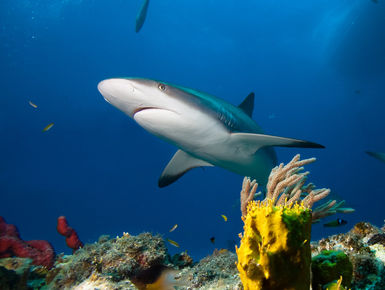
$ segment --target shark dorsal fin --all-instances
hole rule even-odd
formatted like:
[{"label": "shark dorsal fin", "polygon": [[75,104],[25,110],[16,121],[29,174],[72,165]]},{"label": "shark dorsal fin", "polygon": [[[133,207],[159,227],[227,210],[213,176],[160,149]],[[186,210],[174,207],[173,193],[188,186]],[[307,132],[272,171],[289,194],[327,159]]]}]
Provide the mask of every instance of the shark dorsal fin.
[{"label": "shark dorsal fin", "polygon": [[178,179],[188,171],[193,168],[207,166],[214,166],[204,160],[198,159],[187,153],[182,150],[178,150],[174,155],[165,168],[162,173],[159,179],[158,183],[159,187],[164,187],[172,183]]},{"label": "shark dorsal fin", "polygon": [[252,92],[251,92],[238,107],[241,109],[251,118],[252,116],[253,111],[254,107],[254,100],[255,94]]}]

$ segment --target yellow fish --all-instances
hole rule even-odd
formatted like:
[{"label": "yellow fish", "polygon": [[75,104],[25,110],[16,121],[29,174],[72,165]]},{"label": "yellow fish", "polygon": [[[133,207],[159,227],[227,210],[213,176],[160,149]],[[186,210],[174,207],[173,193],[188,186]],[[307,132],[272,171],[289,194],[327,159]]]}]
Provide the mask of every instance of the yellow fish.
[{"label": "yellow fish", "polygon": [[170,232],[174,231],[178,226],[176,223],[169,231]]},{"label": "yellow fish", "polygon": [[29,103],[33,108],[37,108],[38,106],[31,101],[29,101]]},{"label": "yellow fish", "polygon": [[179,247],[179,244],[176,242],[170,239],[166,239],[169,243],[176,247]]},{"label": "yellow fish", "polygon": [[221,216],[224,220],[226,223],[228,219],[227,216],[226,216],[222,214]]},{"label": "yellow fish", "polygon": [[49,130],[53,127],[54,123],[51,123],[49,124],[41,131],[45,132]]}]

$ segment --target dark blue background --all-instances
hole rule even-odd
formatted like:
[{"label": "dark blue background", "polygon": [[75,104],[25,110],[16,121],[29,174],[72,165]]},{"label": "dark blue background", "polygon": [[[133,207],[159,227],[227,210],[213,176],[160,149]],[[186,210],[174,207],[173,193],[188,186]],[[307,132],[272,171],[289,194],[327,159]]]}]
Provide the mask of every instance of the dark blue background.
[{"label": "dark blue background", "polygon": [[[204,91],[238,105],[251,90],[256,92],[254,119],[270,134],[311,140],[327,146],[326,150],[294,149],[277,149],[279,161],[286,162],[299,152],[305,158],[315,156],[319,160],[308,168],[311,172],[310,180],[320,187],[329,187],[356,209],[355,214],[340,216],[348,220],[348,225],[335,229],[326,229],[319,225],[313,228],[313,239],[349,229],[355,222],[366,220],[381,226],[384,219],[385,165],[365,154],[365,150],[385,151],[384,123],[385,55],[385,2],[328,0],[322,1],[225,1],[151,0],[146,21],[140,33],[135,34],[135,20],[141,1],[112,0],[54,1],[1,0],[0,5],[0,213],[10,223],[17,225],[24,239],[45,239],[51,241],[58,252],[69,252],[62,237],[56,231],[56,218],[64,214],[84,242],[93,242],[102,234],[121,235],[123,231],[135,234],[145,231],[160,233],[180,243],[181,247],[197,258],[239,239],[237,235],[242,229],[239,206],[239,194],[242,177],[219,168],[195,169],[171,186],[159,190],[156,180],[176,149],[146,132],[126,116],[104,101],[96,87],[102,79],[119,76],[135,76],[159,79]],[[50,131],[43,133],[41,129],[51,122],[56,123]],[[180,226],[173,233],[167,231],[176,223]],[[28,104],[29,99],[39,106],[36,110]],[[228,215],[229,221],[225,224],[220,214]],[[216,245],[210,243],[210,236],[216,236]],[[173,253],[179,250],[170,246]]]}]

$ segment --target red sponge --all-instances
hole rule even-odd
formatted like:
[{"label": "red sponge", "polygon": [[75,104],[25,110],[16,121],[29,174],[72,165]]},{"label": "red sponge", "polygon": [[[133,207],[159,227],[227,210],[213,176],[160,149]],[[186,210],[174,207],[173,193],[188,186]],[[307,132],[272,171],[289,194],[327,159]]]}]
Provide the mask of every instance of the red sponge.
[{"label": "red sponge", "polygon": [[57,230],[60,234],[66,237],[66,242],[67,246],[74,250],[74,251],[78,249],[83,246],[83,244],[80,240],[76,232],[73,228],[69,227],[66,219],[63,215],[58,218]]},{"label": "red sponge", "polygon": [[52,246],[49,242],[42,240],[23,241],[20,237],[19,233],[16,226],[6,223],[4,219],[0,215],[0,258],[11,257],[13,256],[25,258],[31,258],[34,264],[44,266],[48,268],[52,267],[54,263],[55,254]]}]

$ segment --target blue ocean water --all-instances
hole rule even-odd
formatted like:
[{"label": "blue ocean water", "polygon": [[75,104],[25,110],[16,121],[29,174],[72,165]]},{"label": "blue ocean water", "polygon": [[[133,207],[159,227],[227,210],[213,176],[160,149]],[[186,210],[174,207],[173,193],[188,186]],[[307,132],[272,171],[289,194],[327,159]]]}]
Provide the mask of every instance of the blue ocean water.
[{"label": "blue ocean water", "polygon": [[[149,134],[128,117],[104,101],[97,89],[98,82],[109,77],[134,76],[158,79],[200,90],[239,105],[251,90],[256,94],[254,120],[269,134],[309,140],[325,145],[327,149],[276,148],[280,162],[287,162],[298,152],[304,157],[317,157],[318,161],[307,168],[312,172],[309,179],[319,187],[328,187],[356,209],[355,214],[337,215],[349,221],[346,226],[329,229],[316,224],[313,229],[313,239],[348,230],[356,222],[369,221],[377,225],[383,225],[385,197],[385,165],[365,154],[366,150],[385,152],[384,116],[385,102],[385,2],[365,0],[279,1],[158,0],[151,0],[146,21],[141,31],[135,34],[135,19],[142,1],[103,0],[1,0],[0,6],[0,214],[10,223],[17,225],[24,240],[43,239],[50,241],[58,252],[70,252],[56,229],[57,217],[64,214],[84,242],[93,243],[101,234],[120,235],[124,232],[135,234],[145,231],[161,234],[180,243],[180,250],[170,245],[171,253],[187,250],[194,258],[204,257],[216,248],[234,247],[242,228],[239,206],[239,195],[242,177],[220,168],[194,169],[169,187],[158,189],[157,180],[176,148]],[[52,121],[55,125],[47,133],[41,130]],[[167,232],[175,224],[180,225],[173,233]],[[38,105],[36,109],[29,105],[29,100]],[[221,218],[222,213],[228,217],[227,223]],[[209,240],[214,236],[216,240],[214,245]]]}]

